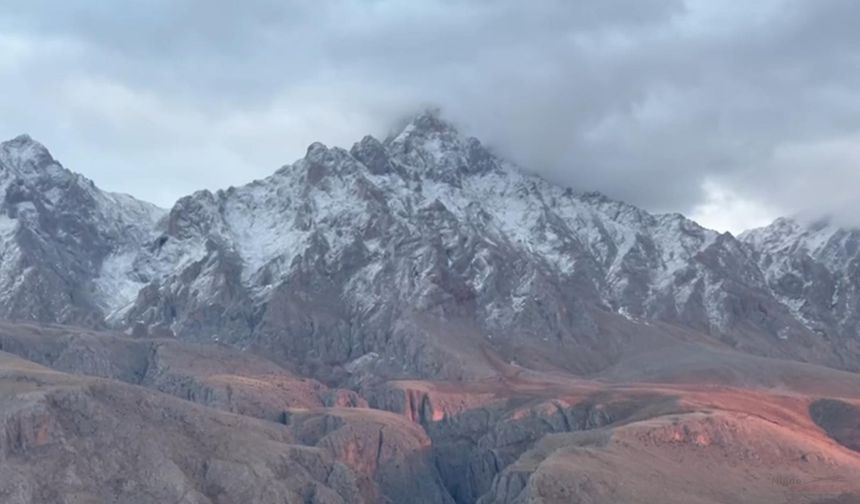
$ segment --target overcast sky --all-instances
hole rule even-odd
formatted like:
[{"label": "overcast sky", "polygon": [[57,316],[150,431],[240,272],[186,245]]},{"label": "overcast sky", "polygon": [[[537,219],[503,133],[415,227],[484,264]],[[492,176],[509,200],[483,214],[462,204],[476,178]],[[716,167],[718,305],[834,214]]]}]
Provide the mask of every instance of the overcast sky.
[{"label": "overcast sky", "polygon": [[655,211],[680,211],[716,229],[738,231],[765,223],[780,214],[831,214],[850,224],[860,224],[860,4],[855,0],[472,0],[339,0],[323,1],[230,0],[31,0],[0,3],[0,137],[10,138],[25,131],[46,145],[60,161],[109,190],[124,191],[167,207],[177,198],[200,188],[222,188],[260,178],[303,155],[309,142],[348,146],[368,132],[382,137],[405,116],[430,106],[501,153],[544,176],[581,190],[597,190]]}]

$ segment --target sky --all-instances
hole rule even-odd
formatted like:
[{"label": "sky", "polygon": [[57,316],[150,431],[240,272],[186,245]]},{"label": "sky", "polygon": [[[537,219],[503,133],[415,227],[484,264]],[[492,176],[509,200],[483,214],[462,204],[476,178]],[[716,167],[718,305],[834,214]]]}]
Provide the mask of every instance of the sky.
[{"label": "sky", "polygon": [[855,0],[757,0],[751,3],[720,0],[287,0],[126,0],[120,3],[85,0],[32,0],[0,3],[0,139],[27,133],[47,146],[58,160],[109,190],[125,192],[167,207],[180,197],[202,188],[219,189],[261,178],[301,157],[312,141],[348,147],[368,133],[383,137],[405,118],[431,107],[502,155],[554,181],[583,191],[596,190],[656,212],[682,212],[711,228],[736,232],[765,224],[779,215],[828,216],[846,225],[860,225],[860,47],[860,3]]}]

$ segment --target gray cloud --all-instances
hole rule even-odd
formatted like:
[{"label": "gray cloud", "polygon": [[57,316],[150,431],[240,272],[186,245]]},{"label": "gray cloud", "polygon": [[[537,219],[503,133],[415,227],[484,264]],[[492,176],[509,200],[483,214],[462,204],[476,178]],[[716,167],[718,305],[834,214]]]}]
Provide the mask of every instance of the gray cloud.
[{"label": "gray cloud", "polygon": [[0,7],[0,134],[7,138],[25,130],[46,143],[67,166],[87,174],[101,185],[165,204],[194,189],[244,183],[300,156],[312,140],[347,146],[367,132],[382,135],[406,114],[431,104],[500,152],[549,178],[580,189],[597,189],[656,211],[685,211],[717,227],[739,229],[782,213],[830,213],[857,225],[855,188],[860,180],[860,37],[855,26],[860,4],[852,0],[764,0],[744,3],[713,0],[645,0],[433,1],[339,0],[324,2],[161,0],[118,2],[35,0]]}]

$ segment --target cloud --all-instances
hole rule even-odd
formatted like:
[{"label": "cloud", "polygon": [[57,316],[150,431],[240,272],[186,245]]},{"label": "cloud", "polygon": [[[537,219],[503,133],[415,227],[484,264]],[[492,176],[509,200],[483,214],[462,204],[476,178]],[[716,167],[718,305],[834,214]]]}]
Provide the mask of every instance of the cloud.
[{"label": "cloud", "polygon": [[656,211],[680,211],[695,215],[708,225],[736,231],[780,214],[830,213],[849,223],[860,224],[854,213],[860,122],[860,37],[853,22],[860,17],[860,4],[852,0],[765,0],[741,3],[716,0],[566,0],[514,1],[389,0],[273,1],[135,0],[121,3],[78,0],[33,0],[0,7],[1,136],[10,137],[25,130],[45,142],[68,167],[85,173],[101,185],[169,205],[174,199],[199,187],[219,188],[261,177],[302,155],[307,144],[315,140],[347,146],[368,132],[382,136],[404,115],[431,104],[500,152],[544,176],[581,190],[595,189]]},{"label": "cloud", "polygon": [[770,224],[776,211],[765,203],[752,199],[748,199],[734,191],[728,189],[713,179],[707,179],[703,185],[704,199],[693,208],[689,216],[698,222],[707,222],[713,229],[724,230],[734,230],[761,227]]}]

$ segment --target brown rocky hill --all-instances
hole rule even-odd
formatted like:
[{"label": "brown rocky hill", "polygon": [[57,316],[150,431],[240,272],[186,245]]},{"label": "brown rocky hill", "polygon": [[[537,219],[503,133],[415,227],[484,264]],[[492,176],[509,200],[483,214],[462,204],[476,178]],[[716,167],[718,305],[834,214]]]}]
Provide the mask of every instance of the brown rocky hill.
[{"label": "brown rocky hill", "polygon": [[486,355],[494,370],[488,378],[466,382],[399,380],[366,384],[359,392],[333,389],[248,352],[170,340],[133,338],[66,327],[7,324],[0,327],[0,401],[4,427],[0,495],[9,503],[136,502],[228,503],[239,502],[437,502],[441,503],[692,502],[851,502],[860,495],[860,455],[852,437],[860,409],[860,375],[811,365],[699,348],[703,360],[713,360],[724,374],[691,372],[690,348],[658,359],[650,348],[618,364],[628,375],[612,370],[588,380],[564,373],[530,370]]}]

